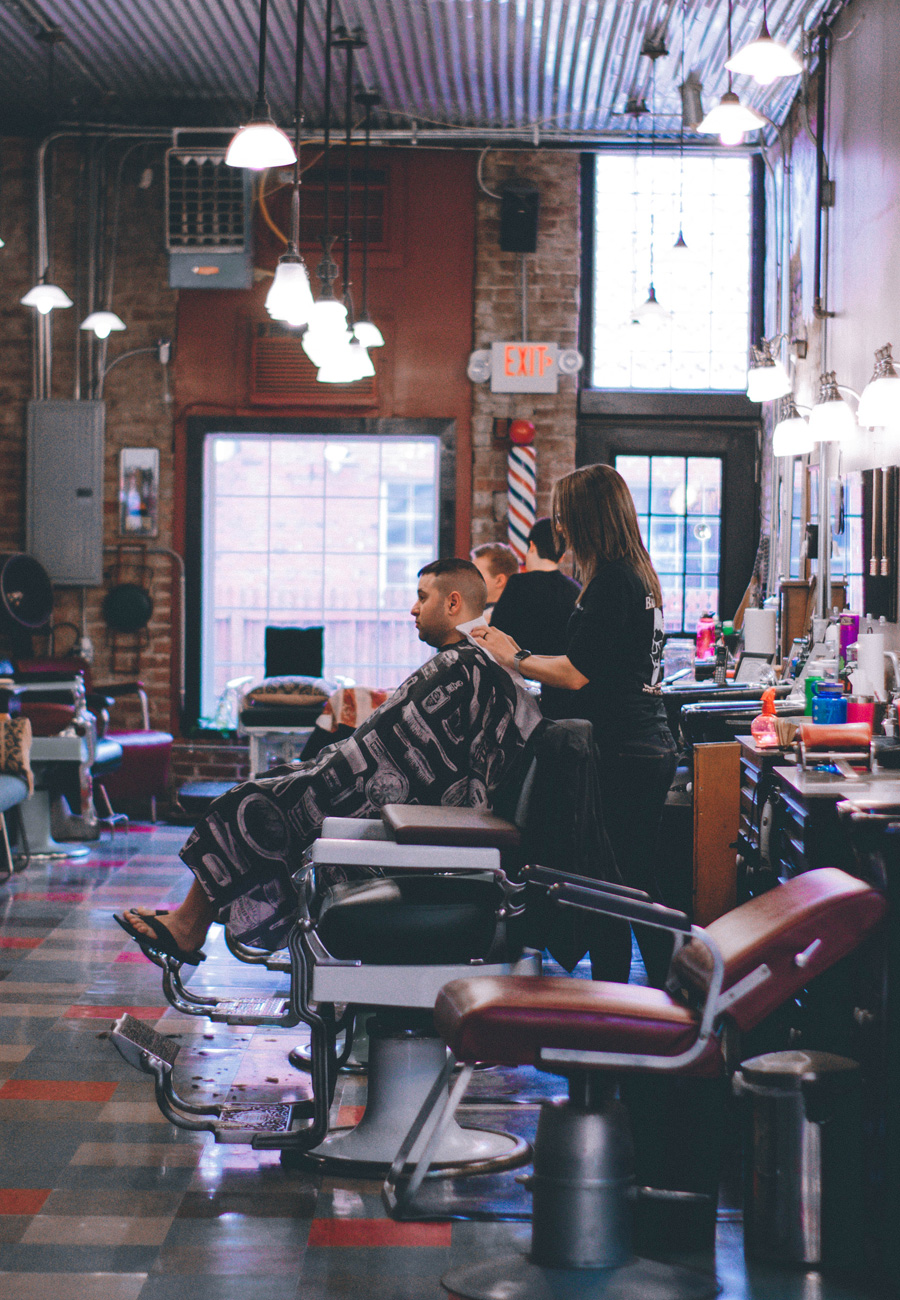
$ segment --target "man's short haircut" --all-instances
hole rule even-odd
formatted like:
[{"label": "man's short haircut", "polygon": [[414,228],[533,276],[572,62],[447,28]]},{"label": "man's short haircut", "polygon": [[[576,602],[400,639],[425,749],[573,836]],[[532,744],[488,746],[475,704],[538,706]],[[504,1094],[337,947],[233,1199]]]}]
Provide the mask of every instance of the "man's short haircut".
[{"label": "man's short haircut", "polygon": [[477,547],[471,552],[473,559],[485,559],[491,574],[495,577],[502,573],[508,577],[519,572],[519,561],[514,551],[508,545],[501,543],[486,543]]},{"label": "man's short haircut", "polygon": [[458,590],[467,607],[471,608],[476,615],[483,612],[487,599],[487,591],[483,576],[478,569],[471,561],[456,557],[431,562],[420,569],[417,576],[432,576],[444,595],[452,589]]},{"label": "man's short haircut", "polygon": [[555,530],[550,517],[543,517],[536,520],[527,537],[527,542],[533,542],[540,558],[546,560],[558,562],[564,553],[565,549],[564,543]]}]

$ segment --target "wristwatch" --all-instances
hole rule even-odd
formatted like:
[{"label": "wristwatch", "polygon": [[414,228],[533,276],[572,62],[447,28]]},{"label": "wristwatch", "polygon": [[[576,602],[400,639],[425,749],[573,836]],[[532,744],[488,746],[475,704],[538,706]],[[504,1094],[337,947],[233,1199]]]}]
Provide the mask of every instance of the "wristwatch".
[{"label": "wristwatch", "polygon": [[522,661],[532,656],[532,651],[525,649],[518,649],[513,656],[517,665],[521,665]]}]

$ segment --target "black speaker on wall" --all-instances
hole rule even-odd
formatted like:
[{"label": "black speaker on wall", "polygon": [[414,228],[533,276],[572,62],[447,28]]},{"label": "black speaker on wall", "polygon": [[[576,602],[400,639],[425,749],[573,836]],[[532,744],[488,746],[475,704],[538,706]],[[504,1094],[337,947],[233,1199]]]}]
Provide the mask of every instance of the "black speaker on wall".
[{"label": "black speaker on wall", "polygon": [[531,253],[536,252],[539,209],[539,191],[535,187],[522,184],[511,184],[504,187],[501,194],[500,227],[500,249],[506,252]]}]

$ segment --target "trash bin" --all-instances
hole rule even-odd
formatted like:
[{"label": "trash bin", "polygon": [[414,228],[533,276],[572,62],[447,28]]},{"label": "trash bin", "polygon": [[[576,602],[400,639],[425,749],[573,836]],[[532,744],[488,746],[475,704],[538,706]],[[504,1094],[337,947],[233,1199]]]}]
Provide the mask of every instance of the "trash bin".
[{"label": "trash bin", "polygon": [[862,1092],[859,1064],[827,1052],[787,1051],[766,1054],[744,1061],[734,1078],[735,1093],[746,1098],[744,1156],[744,1238],[746,1255],[759,1260],[845,1269],[860,1265],[863,1231]]}]

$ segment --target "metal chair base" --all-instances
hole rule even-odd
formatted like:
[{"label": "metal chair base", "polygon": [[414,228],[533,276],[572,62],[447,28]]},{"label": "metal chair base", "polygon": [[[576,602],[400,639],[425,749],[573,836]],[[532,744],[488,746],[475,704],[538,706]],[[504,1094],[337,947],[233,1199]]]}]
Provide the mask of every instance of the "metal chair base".
[{"label": "metal chair base", "polygon": [[720,1288],[714,1275],[700,1273],[682,1267],[639,1258],[614,1268],[600,1269],[561,1269],[540,1267],[532,1263],[526,1254],[520,1254],[471,1265],[450,1272],[441,1279],[443,1287],[453,1295],[469,1300],[705,1300],[718,1294]]}]

